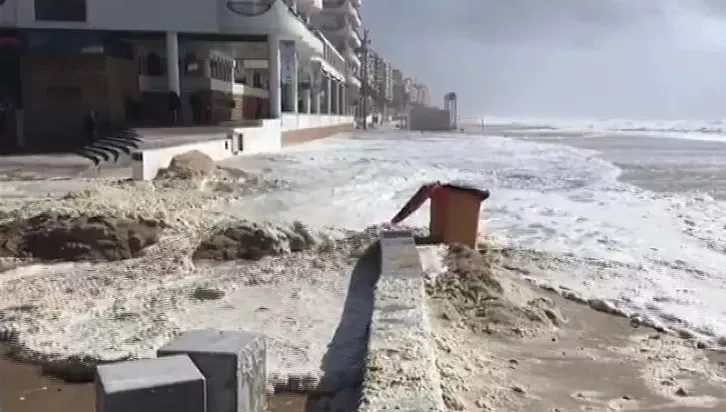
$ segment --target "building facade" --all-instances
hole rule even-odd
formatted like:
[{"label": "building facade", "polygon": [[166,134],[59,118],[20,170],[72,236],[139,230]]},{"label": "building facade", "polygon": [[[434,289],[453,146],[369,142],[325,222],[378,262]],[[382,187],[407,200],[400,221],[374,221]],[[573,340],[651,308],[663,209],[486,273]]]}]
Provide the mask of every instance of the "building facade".
[{"label": "building facade", "polygon": [[361,34],[363,25],[360,14],[360,8],[363,0],[322,0],[322,7],[313,16],[311,20],[313,26],[322,31],[340,53],[345,60],[346,92],[346,103],[349,113],[353,113],[354,107],[357,103],[360,95],[362,64],[360,53],[363,42]]},{"label": "building facade", "polygon": [[[354,40],[349,39],[350,48],[338,48],[311,22],[328,9],[321,0],[205,0],[0,0],[0,146],[40,146],[60,142],[70,142],[83,134],[84,118],[94,110],[100,124],[182,125],[205,124],[263,118],[279,118],[285,113],[326,114],[346,115],[352,112],[349,89],[357,80]],[[360,20],[350,18],[346,24],[360,24]],[[345,2],[348,8],[360,2]]]}]

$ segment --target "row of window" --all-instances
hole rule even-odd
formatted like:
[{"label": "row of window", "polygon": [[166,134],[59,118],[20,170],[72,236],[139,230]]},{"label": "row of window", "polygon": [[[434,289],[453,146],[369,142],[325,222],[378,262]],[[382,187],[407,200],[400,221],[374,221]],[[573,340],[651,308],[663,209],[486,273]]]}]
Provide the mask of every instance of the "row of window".
[{"label": "row of window", "polygon": [[[161,54],[153,51],[139,58],[139,73],[148,76],[162,76],[166,75],[166,58],[161,56]],[[218,58],[214,58],[209,61],[210,73],[211,78],[224,81],[232,81],[234,65],[232,61]],[[204,76],[204,60],[198,58],[195,54],[190,52],[185,55],[180,61],[182,73],[187,76]]]}]

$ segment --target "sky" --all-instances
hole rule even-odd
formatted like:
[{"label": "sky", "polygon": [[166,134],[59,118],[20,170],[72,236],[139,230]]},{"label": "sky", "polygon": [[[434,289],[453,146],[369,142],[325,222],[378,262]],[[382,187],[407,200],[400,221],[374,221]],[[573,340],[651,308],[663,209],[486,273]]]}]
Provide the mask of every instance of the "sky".
[{"label": "sky", "polygon": [[363,0],[363,22],[369,29],[373,47],[410,77],[418,78],[429,86],[434,104],[443,106],[443,95],[449,91],[457,91],[459,112],[464,116],[482,115],[719,120],[726,119],[726,0]]}]

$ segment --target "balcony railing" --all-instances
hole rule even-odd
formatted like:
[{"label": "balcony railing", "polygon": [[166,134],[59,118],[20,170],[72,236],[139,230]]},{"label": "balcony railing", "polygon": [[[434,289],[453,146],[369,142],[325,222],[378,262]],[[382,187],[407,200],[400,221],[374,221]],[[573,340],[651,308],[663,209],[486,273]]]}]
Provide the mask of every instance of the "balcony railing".
[{"label": "balcony railing", "polygon": [[255,16],[263,14],[270,10],[276,0],[228,0],[226,5],[229,10],[237,14],[245,16]]},{"label": "balcony railing", "polygon": [[316,30],[315,35],[323,42],[324,48],[323,58],[327,62],[338,71],[341,75],[345,75],[346,71],[346,63],[345,59],[337,50],[332,44],[320,31]]}]

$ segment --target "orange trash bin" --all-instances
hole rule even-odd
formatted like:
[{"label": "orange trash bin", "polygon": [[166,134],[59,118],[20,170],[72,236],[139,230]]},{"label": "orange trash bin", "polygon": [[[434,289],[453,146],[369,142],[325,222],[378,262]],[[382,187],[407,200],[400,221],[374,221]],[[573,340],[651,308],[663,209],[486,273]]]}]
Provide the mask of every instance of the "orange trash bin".
[{"label": "orange trash bin", "polygon": [[439,182],[434,182],[423,186],[418,191],[392,220],[393,225],[399,223],[416,210],[427,200],[431,199],[430,220],[430,232],[431,240],[448,244],[459,243],[472,247],[476,246],[478,236],[481,204],[485,200],[490,196],[489,191],[464,183],[451,183],[443,184]]}]

